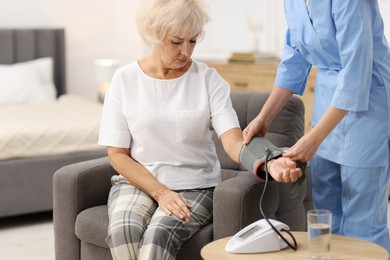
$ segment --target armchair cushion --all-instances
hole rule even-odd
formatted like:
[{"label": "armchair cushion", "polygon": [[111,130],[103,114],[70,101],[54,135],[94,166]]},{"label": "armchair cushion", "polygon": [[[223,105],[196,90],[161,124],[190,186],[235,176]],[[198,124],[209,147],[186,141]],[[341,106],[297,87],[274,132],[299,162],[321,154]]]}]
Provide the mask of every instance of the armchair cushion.
[{"label": "armchair cushion", "polygon": [[86,209],[79,213],[76,220],[75,227],[75,233],[79,240],[91,244],[105,248],[109,248],[105,240],[107,236],[108,227],[109,223],[108,218],[108,212],[107,205],[101,205]]}]

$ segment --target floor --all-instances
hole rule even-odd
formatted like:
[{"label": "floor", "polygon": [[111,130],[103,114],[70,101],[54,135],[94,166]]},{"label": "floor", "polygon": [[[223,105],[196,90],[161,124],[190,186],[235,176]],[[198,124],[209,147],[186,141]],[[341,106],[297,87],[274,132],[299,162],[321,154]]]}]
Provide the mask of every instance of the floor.
[{"label": "floor", "polygon": [[[55,260],[54,251],[54,237],[52,219],[52,214],[50,211],[49,213],[35,214],[20,217],[6,218],[0,218],[0,260],[17,260],[21,259],[38,260]],[[389,211],[388,215],[390,224],[390,202],[389,205]]]},{"label": "floor", "polygon": [[38,260],[55,260],[54,251],[54,237],[52,219],[52,214],[50,211],[49,213],[35,214],[20,217],[4,218],[0,218],[0,260],[17,260],[21,259]]}]

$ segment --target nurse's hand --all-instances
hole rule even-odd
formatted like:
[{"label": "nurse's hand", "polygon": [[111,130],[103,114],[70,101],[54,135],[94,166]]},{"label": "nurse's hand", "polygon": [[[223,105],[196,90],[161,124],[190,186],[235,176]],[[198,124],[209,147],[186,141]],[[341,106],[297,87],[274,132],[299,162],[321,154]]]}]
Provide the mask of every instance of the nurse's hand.
[{"label": "nurse's hand", "polygon": [[318,148],[321,143],[326,137],[346,115],[349,111],[340,109],[330,106],[323,116],[314,128],[310,132],[306,134],[294,145],[283,154],[284,157],[288,157],[293,160],[296,161],[306,162],[312,159]]},{"label": "nurse's hand", "polygon": [[298,180],[302,175],[302,170],[299,168],[297,168],[297,164],[289,158],[281,157],[278,158],[273,160],[270,160],[267,164],[268,171],[275,181],[280,182],[294,182]]},{"label": "nurse's hand", "polygon": [[308,162],[308,161],[312,159],[318,148],[322,140],[317,140],[311,132],[309,132],[301,138],[291,147],[284,153],[283,152],[283,157],[287,157],[294,161]]},{"label": "nurse's hand", "polygon": [[257,135],[264,136],[266,133],[268,129],[268,125],[265,124],[262,119],[258,116],[257,117],[253,119],[243,131],[243,135],[244,141],[243,139],[243,144],[248,144],[252,139],[255,135]]}]

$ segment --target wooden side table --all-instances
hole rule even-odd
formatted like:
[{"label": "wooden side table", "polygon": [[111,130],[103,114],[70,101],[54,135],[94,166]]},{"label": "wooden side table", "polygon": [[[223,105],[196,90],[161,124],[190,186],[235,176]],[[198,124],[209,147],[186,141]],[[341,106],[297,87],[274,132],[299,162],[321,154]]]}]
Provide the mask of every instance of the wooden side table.
[{"label": "wooden side table", "polygon": [[[229,260],[238,259],[242,260],[253,259],[260,260],[265,259],[280,260],[309,259],[307,232],[292,232],[296,239],[298,244],[298,250],[296,251],[289,248],[280,251],[268,253],[248,254],[232,254],[225,251],[225,246],[231,237],[220,239],[212,242],[203,247],[201,251],[201,256],[206,260]],[[331,259],[335,259],[340,260],[344,259],[363,260],[373,260],[377,259],[386,260],[388,259],[388,254],[386,250],[380,246],[370,242],[363,240],[350,237],[332,234],[331,243]]]}]

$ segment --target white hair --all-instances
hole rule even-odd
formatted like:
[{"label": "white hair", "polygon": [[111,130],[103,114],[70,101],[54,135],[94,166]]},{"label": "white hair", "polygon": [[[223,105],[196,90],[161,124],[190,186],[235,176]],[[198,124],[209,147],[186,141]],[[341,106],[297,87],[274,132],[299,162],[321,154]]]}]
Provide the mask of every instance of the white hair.
[{"label": "white hair", "polygon": [[150,47],[161,43],[168,33],[180,37],[191,37],[198,36],[199,41],[204,35],[204,25],[209,21],[209,17],[206,11],[204,4],[199,0],[152,0],[144,6],[138,14],[137,20],[138,32],[146,44]]}]

